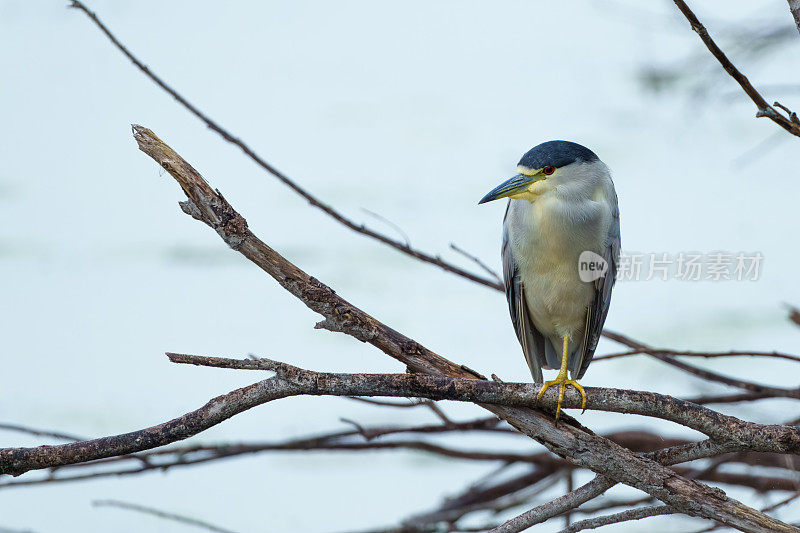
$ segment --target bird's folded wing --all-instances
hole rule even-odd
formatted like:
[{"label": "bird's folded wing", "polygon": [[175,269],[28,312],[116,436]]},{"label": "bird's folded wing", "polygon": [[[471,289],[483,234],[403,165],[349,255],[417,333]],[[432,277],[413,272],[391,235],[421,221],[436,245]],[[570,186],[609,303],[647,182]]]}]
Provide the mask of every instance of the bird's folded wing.
[{"label": "bird's folded wing", "polygon": [[595,291],[594,298],[588,309],[586,330],[580,362],[569,366],[574,379],[580,379],[586,371],[591,361],[599,341],[609,308],[612,290],[615,282],[620,251],[620,235],[619,212],[614,194],[614,211],[606,242],[606,246],[603,256],[609,266],[604,275],[595,281]]},{"label": "bird's folded wing", "polygon": [[502,252],[504,283],[511,319],[528,365],[535,383],[543,383],[542,368],[545,362],[545,340],[543,336],[535,327],[530,318],[523,285],[519,274],[519,270],[514,260],[506,230],[503,234]]}]

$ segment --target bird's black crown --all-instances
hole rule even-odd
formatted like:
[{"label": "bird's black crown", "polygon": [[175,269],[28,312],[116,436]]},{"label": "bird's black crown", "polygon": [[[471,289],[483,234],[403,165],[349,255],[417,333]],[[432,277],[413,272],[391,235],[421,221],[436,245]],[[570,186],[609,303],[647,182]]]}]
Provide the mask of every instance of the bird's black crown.
[{"label": "bird's black crown", "polygon": [[553,140],[537,145],[526,153],[521,159],[517,165],[532,169],[539,169],[548,166],[552,166],[558,168],[577,162],[591,162],[599,160],[598,156],[589,149],[579,144],[573,142],[561,140]]}]

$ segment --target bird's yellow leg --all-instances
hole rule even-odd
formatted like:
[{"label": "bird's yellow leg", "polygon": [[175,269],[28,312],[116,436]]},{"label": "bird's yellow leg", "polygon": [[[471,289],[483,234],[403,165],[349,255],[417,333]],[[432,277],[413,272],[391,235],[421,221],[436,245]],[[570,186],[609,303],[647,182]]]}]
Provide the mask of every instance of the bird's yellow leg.
[{"label": "bird's yellow leg", "polygon": [[587,398],[583,387],[575,380],[568,379],[567,368],[569,349],[569,337],[565,335],[563,338],[563,343],[562,360],[559,372],[555,380],[546,381],[543,385],[537,396],[537,400],[541,399],[549,387],[557,384],[559,388],[558,400],[556,412],[556,420],[558,420],[562,403],[567,385],[572,385],[579,391],[582,397],[582,409],[585,409]]}]

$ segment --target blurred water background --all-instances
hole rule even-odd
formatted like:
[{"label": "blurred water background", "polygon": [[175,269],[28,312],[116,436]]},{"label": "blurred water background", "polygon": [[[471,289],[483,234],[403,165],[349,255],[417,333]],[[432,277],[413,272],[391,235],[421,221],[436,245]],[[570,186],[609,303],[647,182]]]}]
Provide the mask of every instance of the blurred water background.
[{"label": "blurred water background", "polygon": [[[700,350],[755,349],[800,352],[800,331],[786,320],[785,303],[800,303],[797,288],[797,166],[800,144],[766,119],[755,119],[753,106],[710,57],[670,2],[410,1],[174,2],[93,0],[89,6],[154,70],[289,176],[348,215],[391,233],[395,230],[363,211],[368,208],[400,226],[415,246],[472,267],[447,247],[453,241],[498,268],[502,202],[476,207],[479,197],[511,174],[520,155],[543,140],[566,138],[592,147],[612,169],[621,204],[623,249],[638,252],[757,251],[765,256],[758,282],[629,281],[618,284],[606,326],[655,345]],[[398,363],[349,337],[311,329],[318,317],[176,206],[182,195],[174,182],[135,147],[129,124],[152,128],[218,187],[264,241],[371,314],[455,361],[509,380],[530,380],[501,295],[400,255],[331,222],[205,127],[132,67],[79,12],[66,9],[64,1],[1,0],[0,5],[0,330],[3,350],[0,384],[0,420],[96,437],[158,424],[258,378],[251,373],[170,365],[164,351],[236,356],[256,353],[318,370],[401,372]],[[494,467],[406,452],[277,454],[248,457],[160,474],[0,491],[0,527],[37,531],[183,531],[186,527],[120,510],[91,508],[94,498],[115,498],[189,514],[238,531],[336,531],[391,524],[414,512],[425,510]],[[792,27],[785,2],[705,2],[699,15],[757,87],[782,85],[764,96],[798,107],[800,37],[763,55],[748,54],[740,36],[758,27]],[[434,420],[422,410],[383,410],[341,399],[294,398],[254,409],[200,435],[195,442],[274,440],[342,428],[342,415],[365,424]],[[643,356],[592,365],[582,383],[687,395],[720,390]],[[695,361],[721,372],[784,386],[798,386],[798,372],[792,363],[744,359]],[[768,400],[736,412],[757,421],[780,422],[798,415],[793,403]],[[588,412],[580,420],[597,432],[654,424],[638,417]],[[666,89],[643,74],[656,66],[689,73]],[[448,442],[466,449],[485,444],[509,450],[508,441],[461,436]],[[687,519],[651,518],[654,530],[686,531]],[[44,440],[2,431],[1,446],[36,445]],[[456,419],[480,414],[478,408],[445,405]],[[683,435],[679,427],[657,422],[664,435]],[[750,490],[730,489],[733,497],[751,498]],[[619,350],[605,339],[597,353]],[[797,518],[797,504],[778,516]]]}]

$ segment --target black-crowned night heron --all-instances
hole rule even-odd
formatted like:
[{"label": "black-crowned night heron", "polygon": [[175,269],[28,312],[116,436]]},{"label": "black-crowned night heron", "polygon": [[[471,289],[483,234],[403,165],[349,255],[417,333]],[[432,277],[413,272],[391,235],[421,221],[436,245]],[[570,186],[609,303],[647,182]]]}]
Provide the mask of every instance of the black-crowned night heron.
[{"label": "black-crowned night heron", "polygon": [[556,414],[558,418],[566,386],[573,385],[581,394],[585,408],[586,394],[576,380],[583,376],[593,356],[608,312],[620,247],[619,211],[616,193],[608,168],[594,152],[576,143],[558,140],[538,145],[525,154],[516,166],[518,174],[489,192],[479,203],[509,197],[503,225],[502,253],[505,289],[512,321],[534,381],[542,384],[542,369],[560,369],[556,379],[544,383],[537,397],[541,397],[550,386],[558,385],[559,393]]}]

